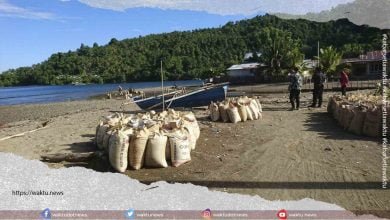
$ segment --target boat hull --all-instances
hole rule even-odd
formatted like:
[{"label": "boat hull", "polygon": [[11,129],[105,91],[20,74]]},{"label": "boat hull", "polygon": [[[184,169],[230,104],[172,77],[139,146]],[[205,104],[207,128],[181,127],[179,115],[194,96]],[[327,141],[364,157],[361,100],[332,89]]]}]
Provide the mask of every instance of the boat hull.
[{"label": "boat hull", "polygon": [[219,87],[211,88],[209,88],[198,92],[196,91],[189,94],[174,98],[165,102],[165,105],[170,108],[187,107],[194,107],[207,106],[212,102],[216,102],[225,100],[227,92],[228,87],[227,85]]},{"label": "boat hull", "polygon": [[[169,97],[165,96],[165,107],[168,108],[191,107],[195,107],[206,106],[213,102],[223,101],[226,98],[228,86],[227,84],[222,84],[224,85],[219,85],[211,87],[205,87],[194,91],[187,94],[181,95],[177,97],[173,96]],[[157,109],[162,109],[162,96],[158,97],[154,97],[146,99],[133,101],[142,109],[146,110]]]}]

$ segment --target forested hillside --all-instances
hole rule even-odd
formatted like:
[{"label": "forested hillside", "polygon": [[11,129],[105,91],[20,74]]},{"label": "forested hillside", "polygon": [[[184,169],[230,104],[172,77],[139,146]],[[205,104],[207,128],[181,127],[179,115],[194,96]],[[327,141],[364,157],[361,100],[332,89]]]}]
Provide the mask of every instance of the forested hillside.
[{"label": "forested hillside", "polygon": [[[288,42],[280,42],[288,45],[284,50],[297,50],[295,54],[286,57],[300,56],[304,54],[306,58],[311,58],[316,55],[317,47],[317,41],[321,41],[321,46],[332,46],[342,52],[345,57],[354,57],[363,52],[375,49],[380,49],[383,30],[366,26],[357,26],[345,19],[322,23],[314,22],[300,19],[296,20],[286,20],[270,15],[263,15],[252,19],[235,22],[230,22],[219,28],[204,29],[189,31],[149,35],[144,37],[133,38],[120,41],[113,39],[106,45],[102,46],[95,44],[91,47],[83,44],[75,51],[54,54],[41,63],[32,66],[9,70],[0,75],[0,86],[42,84],[40,85],[57,84],[66,84],[74,82],[95,83],[146,81],[159,80],[160,60],[163,59],[163,67],[168,80],[202,78],[213,76],[225,71],[230,65],[242,62],[245,53],[255,51],[263,52],[267,46],[267,42],[271,42],[269,38],[285,35]],[[272,58],[266,56],[262,58],[264,62],[270,62]],[[274,35],[265,33],[272,32],[279,31]],[[290,62],[285,62],[285,67]]]}]

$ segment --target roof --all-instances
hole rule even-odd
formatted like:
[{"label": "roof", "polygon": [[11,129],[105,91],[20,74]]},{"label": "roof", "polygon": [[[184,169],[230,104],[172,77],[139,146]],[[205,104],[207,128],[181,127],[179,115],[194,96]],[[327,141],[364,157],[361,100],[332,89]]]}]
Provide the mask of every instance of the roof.
[{"label": "roof", "polygon": [[247,63],[243,64],[240,64],[234,65],[227,69],[228,70],[235,70],[252,69],[257,69],[255,68],[266,66],[265,64],[257,63]]},{"label": "roof", "polygon": [[[342,63],[359,63],[376,62],[381,61],[383,60],[383,56],[382,51],[371,51],[373,52],[369,52],[365,55],[361,55],[357,58],[353,58],[345,59],[342,60]],[[386,55],[387,59],[389,59],[390,55],[389,51]]]},{"label": "roof", "polygon": [[340,62],[343,63],[360,63],[375,62],[379,62],[383,60],[381,59],[364,59],[356,58],[352,58],[350,59],[344,59]]}]

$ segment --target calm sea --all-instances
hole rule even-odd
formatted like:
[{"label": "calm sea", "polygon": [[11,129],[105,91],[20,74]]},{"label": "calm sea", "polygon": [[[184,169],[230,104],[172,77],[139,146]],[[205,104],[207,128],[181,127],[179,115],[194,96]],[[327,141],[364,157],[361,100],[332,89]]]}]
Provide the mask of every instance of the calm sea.
[{"label": "calm sea", "polygon": [[[125,89],[132,88],[136,89],[160,87],[162,82],[139,82],[137,83],[107,84],[100,85],[100,84],[81,85],[75,86],[71,85],[59,86],[32,86],[12,87],[0,88],[0,105],[32,104],[33,103],[45,103],[67,101],[87,99],[92,96],[103,94],[112,91],[116,91],[119,84]],[[164,82],[164,86],[189,86],[202,85],[202,81],[198,80],[191,80],[187,81],[168,81]]]}]

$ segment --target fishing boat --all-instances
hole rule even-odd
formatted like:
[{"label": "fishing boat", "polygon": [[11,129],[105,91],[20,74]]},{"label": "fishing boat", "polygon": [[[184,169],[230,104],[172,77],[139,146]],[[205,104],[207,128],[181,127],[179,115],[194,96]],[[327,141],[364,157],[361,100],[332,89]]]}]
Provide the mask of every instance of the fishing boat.
[{"label": "fishing boat", "polygon": [[133,102],[138,105],[141,109],[147,109],[152,106],[158,105],[158,104],[163,102],[163,96],[165,101],[165,99],[173,98],[172,97],[178,92],[174,91],[176,92],[167,93],[162,95],[154,96],[146,98],[142,98],[142,96],[137,96],[133,98]]},{"label": "fishing boat", "polygon": [[133,98],[133,102],[138,105],[142,109],[147,110],[156,109],[160,109],[165,110],[165,107],[169,108],[188,107],[192,107],[207,106],[212,102],[223,101],[226,97],[229,83],[218,84],[214,85],[207,85],[197,89],[188,92],[184,89],[179,89],[173,92],[165,94],[164,91],[164,78],[162,68],[162,60],[161,62],[161,89],[162,93],[161,95],[142,99],[138,98]]},{"label": "fishing boat", "polygon": [[213,102],[222,101],[226,98],[228,87],[228,83],[222,83],[224,84],[219,84],[202,87],[184,94],[182,94],[175,92],[154,97],[139,100],[135,100],[134,103],[138,105],[142,109],[146,110],[157,109],[171,108],[186,107],[195,107],[206,106]]}]

